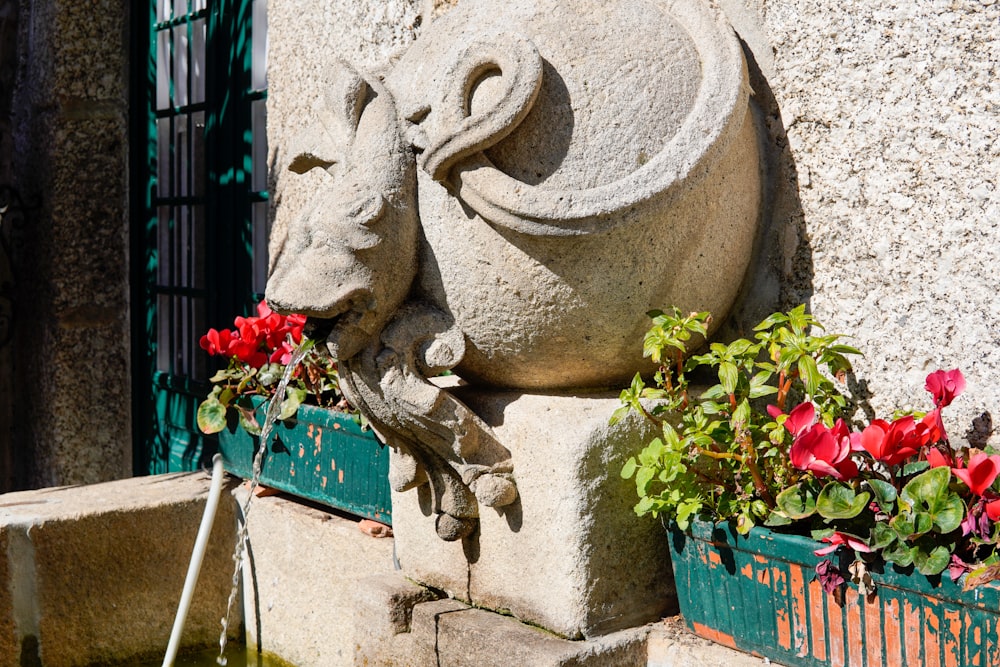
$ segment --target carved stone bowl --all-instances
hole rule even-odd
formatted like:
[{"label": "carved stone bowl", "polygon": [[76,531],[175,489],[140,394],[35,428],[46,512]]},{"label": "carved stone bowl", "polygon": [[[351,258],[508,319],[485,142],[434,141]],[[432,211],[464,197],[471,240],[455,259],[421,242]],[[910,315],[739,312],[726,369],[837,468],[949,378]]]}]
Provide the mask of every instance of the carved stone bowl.
[{"label": "carved stone bowl", "polygon": [[649,324],[645,311],[674,304],[686,310],[710,310],[719,323],[731,307],[750,260],[760,203],[760,170],[755,126],[749,113],[745,65],[737,38],[720,16],[698,2],[519,0],[510,2],[465,2],[431,26],[395,67],[388,82],[403,115],[416,121],[428,148],[459,143],[477,119],[500,115],[518,94],[516,77],[530,80],[540,58],[540,87],[522,120],[502,134],[465,150],[446,175],[426,167],[418,172],[419,211],[424,233],[418,286],[423,296],[451,314],[469,342],[458,373],[470,380],[512,388],[570,388],[621,384],[644,366],[640,341]]}]

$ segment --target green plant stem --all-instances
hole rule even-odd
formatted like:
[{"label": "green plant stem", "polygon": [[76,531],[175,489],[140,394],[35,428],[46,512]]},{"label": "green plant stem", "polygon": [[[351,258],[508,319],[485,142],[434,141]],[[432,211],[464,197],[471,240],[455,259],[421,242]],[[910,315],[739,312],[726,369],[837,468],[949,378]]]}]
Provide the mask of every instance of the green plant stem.
[{"label": "green plant stem", "polygon": [[693,445],[695,448],[698,454],[717,460],[735,460],[741,463],[744,463],[744,458],[742,455],[728,452],[718,452],[705,449],[697,445]]}]

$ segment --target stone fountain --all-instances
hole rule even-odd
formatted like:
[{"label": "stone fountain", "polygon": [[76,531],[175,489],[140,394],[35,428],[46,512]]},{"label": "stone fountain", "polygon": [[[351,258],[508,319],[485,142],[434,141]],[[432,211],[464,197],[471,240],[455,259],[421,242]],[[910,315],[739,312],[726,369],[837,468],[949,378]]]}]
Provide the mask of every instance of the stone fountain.
[{"label": "stone fountain", "polygon": [[747,75],[740,44],[721,14],[706,3],[653,0],[608,3],[595,0],[465,0],[431,25],[382,78],[344,61],[322,91],[318,122],[289,148],[288,169],[320,180],[310,203],[292,223],[277,229],[271,240],[272,269],[265,296],[276,311],[305,313],[341,364],[343,390],[393,450],[390,476],[398,560],[406,576],[475,606],[502,611],[571,639],[589,639],[658,619],[674,604],[663,530],[633,515],[634,491],[617,472],[647,434],[636,420],[607,426],[619,387],[654,368],[640,356],[648,309],[668,306],[711,311],[721,324],[737,297],[750,262],[762,203],[758,134],[750,109]]}]

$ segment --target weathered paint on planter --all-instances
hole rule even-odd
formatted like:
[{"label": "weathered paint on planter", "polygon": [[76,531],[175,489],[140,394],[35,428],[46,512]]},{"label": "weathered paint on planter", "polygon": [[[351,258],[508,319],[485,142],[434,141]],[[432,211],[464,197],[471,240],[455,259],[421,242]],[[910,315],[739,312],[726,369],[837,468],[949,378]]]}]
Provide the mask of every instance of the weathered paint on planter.
[{"label": "weathered paint on planter", "polygon": [[[292,419],[277,423],[263,463],[261,479],[262,484],[342,510],[387,524],[391,523],[390,491],[388,482],[389,450],[377,440],[371,431],[362,431],[352,415],[303,404]],[[228,427],[219,434],[219,448],[227,471],[247,479],[251,477],[253,458],[260,440],[250,435],[232,420]]]},{"label": "weathered paint on planter", "polygon": [[755,527],[747,537],[739,536],[727,526],[696,522],[688,533],[671,530],[671,550],[681,613],[692,631],[711,640],[795,666],[908,667],[919,665],[947,667],[1000,665],[1000,588],[995,583],[966,592],[946,576],[933,578],[888,566],[883,573],[871,573],[878,586],[876,595],[870,602],[860,596],[855,585],[847,585],[841,605],[833,595],[825,593],[814,576],[816,542]]}]

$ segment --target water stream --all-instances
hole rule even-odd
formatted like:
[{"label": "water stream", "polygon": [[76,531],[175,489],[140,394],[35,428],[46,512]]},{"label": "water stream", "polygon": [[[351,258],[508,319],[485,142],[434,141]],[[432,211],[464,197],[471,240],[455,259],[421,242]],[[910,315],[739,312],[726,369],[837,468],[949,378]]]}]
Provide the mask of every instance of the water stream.
[{"label": "water stream", "polygon": [[294,351],[282,377],[277,386],[274,394],[268,403],[259,438],[259,445],[253,461],[252,473],[245,502],[242,507],[242,519],[233,553],[234,569],[230,594],[227,602],[226,611],[221,621],[222,627],[219,642],[220,650],[215,662],[223,667],[227,666],[226,648],[228,641],[228,630],[232,609],[239,592],[241,570],[243,566],[248,529],[248,518],[252,500],[260,479],[263,460],[269,444],[270,435],[280,413],[287,387],[295,370],[313,345],[312,341],[304,337]]}]

